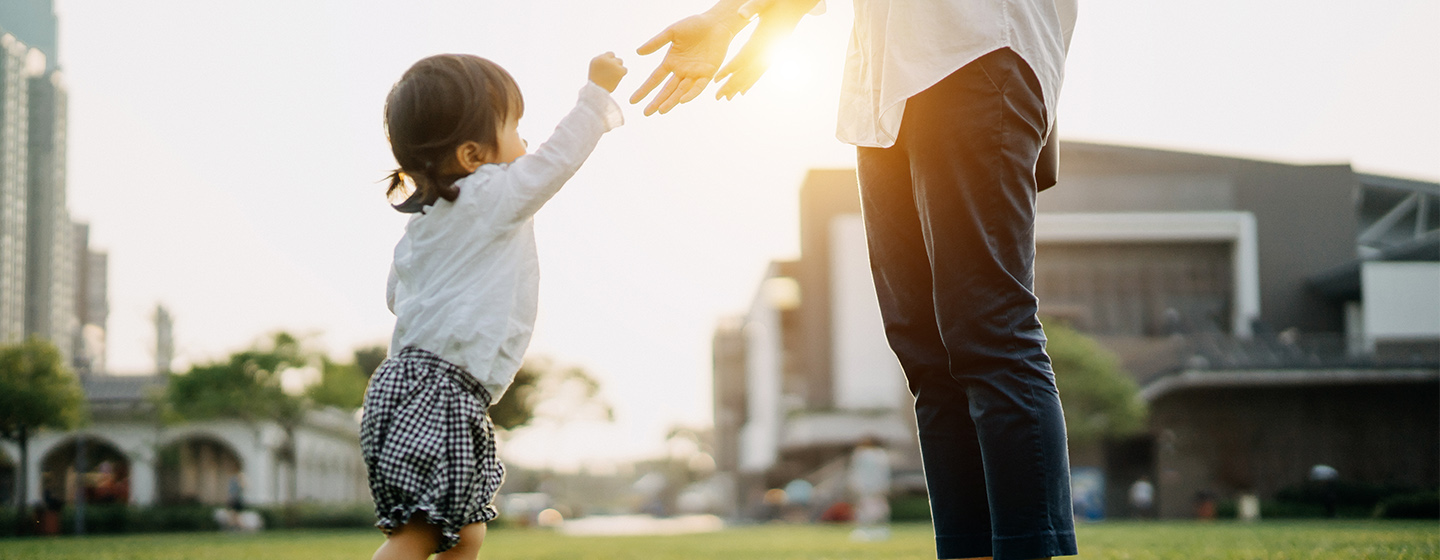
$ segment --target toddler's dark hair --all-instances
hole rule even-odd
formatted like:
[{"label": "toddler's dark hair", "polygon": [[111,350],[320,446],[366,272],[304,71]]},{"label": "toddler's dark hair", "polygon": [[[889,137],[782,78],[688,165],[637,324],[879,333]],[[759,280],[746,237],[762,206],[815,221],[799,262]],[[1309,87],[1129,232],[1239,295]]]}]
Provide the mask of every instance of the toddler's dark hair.
[{"label": "toddler's dark hair", "polygon": [[406,178],[414,183],[414,190],[400,203],[391,205],[400,212],[414,213],[442,198],[453,201],[459,192],[452,184],[465,173],[446,172],[447,164],[454,160],[456,148],[467,141],[475,141],[488,150],[498,150],[498,129],[512,112],[517,118],[523,114],[523,98],[513,78],[499,65],[478,56],[459,54],[442,54],[425,58],[414,64],[392,88],[386,99],[384,114],[385,132],[399,167],[390,174],[386,195],[392,199],[406,192]]}]

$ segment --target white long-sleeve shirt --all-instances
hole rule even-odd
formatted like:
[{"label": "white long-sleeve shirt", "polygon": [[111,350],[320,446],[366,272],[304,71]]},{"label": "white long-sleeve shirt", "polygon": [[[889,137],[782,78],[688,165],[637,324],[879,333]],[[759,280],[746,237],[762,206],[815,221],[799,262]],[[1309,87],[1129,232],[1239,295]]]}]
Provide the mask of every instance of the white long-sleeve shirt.
[{"label": "white long-sleeve shirt", "polygon": [[561,120],[552,136],[536,150],[508,164],[486,164],[458,182],[459,194],[454,202],[441,199],[411,217],[396,248],[387,287],[387,303],[397,318],[390,347],[392,357],[405,347],[419,347],[463,368],[483,385],[495,403],[504,395],[518,370],[532,334],[537,312],[539,271],[532,217],[582,165],[604,133],[624,123],[620,107],[604,89],[589,81],[580,92],[578,105]]},{"label": "white long-sleeve shirt", "polygon": [[907,99],[923,91],[984,54],[1009,46],[1031,66],[1042,87],[1049,128],[1053,121],[1067,53],[1076,16],[1076,0],[854,0],[854,27],[848,52],[840,103],[837,136],[843,142],[866,147],[889,147],[895,143]]}]

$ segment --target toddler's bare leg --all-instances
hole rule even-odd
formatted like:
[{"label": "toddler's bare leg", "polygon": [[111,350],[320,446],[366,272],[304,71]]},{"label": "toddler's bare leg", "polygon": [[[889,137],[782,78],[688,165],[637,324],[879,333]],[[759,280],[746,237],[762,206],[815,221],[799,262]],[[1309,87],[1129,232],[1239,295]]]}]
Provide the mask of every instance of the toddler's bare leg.
[{"label": "toddler's bare leg", "polygon": [[462,527],[460,531],[460,539],[457,545],[450,549],[435,556],[435,560],[476,560],[488,526],[484,523],[474,523]]},{"label": "toddler's bare leg", "polygon": [[416,514],[405,524],[391,532],[373,556],[371,560],[424,560],[430,556],[437,547],[440,537],[439,530],[425,521],[423,514]]}]

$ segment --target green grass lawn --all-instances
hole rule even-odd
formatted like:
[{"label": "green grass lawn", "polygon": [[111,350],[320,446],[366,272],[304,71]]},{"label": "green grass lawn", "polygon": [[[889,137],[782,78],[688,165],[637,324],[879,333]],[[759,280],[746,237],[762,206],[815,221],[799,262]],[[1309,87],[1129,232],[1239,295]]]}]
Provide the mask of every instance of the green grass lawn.
[{"label": "green grass lawn", "polygon": [[[1440,559],[1440,524],[1433,522],[1364,521],[1263,522],[1259,524],[1170,522],[1146,523],[1108,523],[1080,527],[1080,559],[1360,559],[1365,558]],[[891,540],[881,543],[854,543],[848,539],[848,527],[769,525],[735,528],[711,534],[655,537],[569,537],[541,530],[499,529],[491,531],[480,558],[542,560],[656,559],[660,560],[753,559],[867,559],[934,558],[929,525],[898,525]],[[0,559],[111,560],[149,559],[278,560],[367,559],[382,538],[375,531],[272,531],[254,535],[201,533],[90,537],[35,538],[0,540]]]}]

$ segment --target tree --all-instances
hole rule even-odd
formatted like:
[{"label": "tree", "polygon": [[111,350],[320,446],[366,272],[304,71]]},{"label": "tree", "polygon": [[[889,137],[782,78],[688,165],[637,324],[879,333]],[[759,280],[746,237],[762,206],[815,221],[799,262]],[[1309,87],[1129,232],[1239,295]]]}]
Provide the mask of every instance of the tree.
[{"label": "tree", "polygon": [[613,410],[599,395],[599,382],[585,370],[577,367],[561,368],[544,359],[531,359],[524,363],[506,393],[500,401],[491,405],[489,413],[496,426],[505,430],[512,430],[531,423],[538,415],[560,422],[587,417],[608,420],[613,419]]},{"label": "tree", "polygon": [[1048,340],[1047,351],[1051,358],[1066,421],[1069,440],[1074,444],[1086,445],[1134,434],[1144,429],[1147,411],[1136,383],[1124,370],[1117,356],[1102,347],[1092,339],[1075,330],[1056,321],[1047,321],[1044,329]]},{"label": "tree", "polygon": [[34,338],[22,343],[0,347],[0,436],[16,442],[21,451],[18,472],[20,490],[16,495],[17,510],[23,509],[28,500],[27,491],[28,440],[36,430],[48,428],[65,430],[77,427],[84,421],[86,414],[84,394],[74,374],[66,368],[56,347],[48,341]]},{"label": "tree", "polygon": [[239,419],[257,429],[262,422],[273,421],[284,431],[285,437],[277,458],[290,466],[289,493],[292,500],[296,494],[296,462],[295,433],[311,405],[305,397],[288,394],[282,386],[282,376],[288,370],[309,367],[312,356],[303,349],[298,339],[287,333],[281,332],[274,335],[268,345],[232,354],[227,360],[194,366],[185,374],[168,374],[168,382],[162,401],[166,421],[205,420],[228,418]]},{"label": "tree", "polygon": [[355,363],[359,371],[367,380],[372,376],[379,366],[387,357],[387,350],[386,346],[377,345],[373,346],[358,348],[354,352]]},{"label": "tree", "polygon": [[533,418],[534,410],[536,387],[539,375],[531,363],[526,362],[517,373],[506,393],[500,401],[491,405],[489,409],[489,414],[492,420],[499,429],[512,430],[527,423]]},{"label": "tree", "polygon": [[[348,411],[352,411],[362,406],[367,384],[367,376],[361,373],[363,368],[358,360],[354,363],[343,363],[335,362],[326,357],[321,357],[321,382],[306,389],[306,394],[316,405],[331,406]],[[356,350],[357,358],[360,351]]]}]

